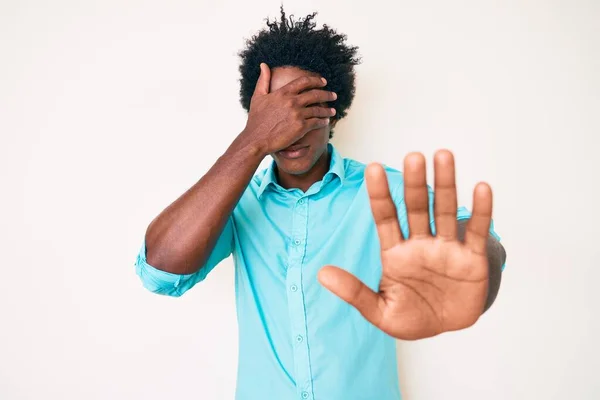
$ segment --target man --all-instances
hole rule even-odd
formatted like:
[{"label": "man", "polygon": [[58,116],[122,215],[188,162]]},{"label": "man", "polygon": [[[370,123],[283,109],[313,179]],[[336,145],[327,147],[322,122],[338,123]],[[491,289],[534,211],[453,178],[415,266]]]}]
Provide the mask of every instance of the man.
[{"label": "man", "polygon": [[[354,66],[358,64],[357,49],[346,44],[346,37],[326,26],[316,30],[313,14],[297,21],[287,19],[282,8],[280,21],[267,22],[267,28],[249,40],[241,54],[241,103],[249,112],[246,126],[206,175],[151,222],[135,267],[146,288],[161,295],[180,296],[205,277],[222,260],[232,254],[235,264],[237,310],[239,325],[239,361],[236,398],[241,400],[274,399],[350,399],[399,400],[395,339],[414,340],[472,326],[495,299],[506,254],[491,228],[492,192],[483,182],[475,188],[473,214],[457,206],[453,155],[448,150],[435,153],[435,201],[426,181],[424,156],[410,153],[404,161],[404,174],[377,164],[367,166],[341,157],[329,141],[336,122],[345,116],[354,96]],[[260,163],[269,154],[275,159],[271,167],[254,175]]]}]

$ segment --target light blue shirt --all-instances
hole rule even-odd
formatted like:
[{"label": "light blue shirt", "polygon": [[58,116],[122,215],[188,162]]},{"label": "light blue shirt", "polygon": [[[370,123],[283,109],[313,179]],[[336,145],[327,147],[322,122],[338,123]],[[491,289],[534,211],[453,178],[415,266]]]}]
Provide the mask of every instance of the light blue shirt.
[{"label": "light blue shirt", "polygon": [[[287,190],[278,185],[272,167],[260,172],[254,177],[237,205],[206,264],[195,274],[179,276],[161,271],[147,264],[144,244],[137,259],[136,270],[146,288],[162,295],[180,296],[199,282],[224,258],[233,255],[235,267],[236,300],[239,331],[239,353],[236,400],[308,400],[400,400],[395,340],[366,321],[355,309],[326,290],[317,280],[317,273],[321,267],[332,264],[346,269],[377,291],[382,271],[379,242],[371,211],[364,178],[365,164],[342,158],[330,144],[331,163],[329,172],[305,193],[298,189]],[[408,236],[406,209],[403,199],[403,178],[400,172],[387,168],[390,189],[397,208],[403,235]],[[457,216],[459,220],[470,218],[470,212],[460,207]],[[433,208],[433,191],[429,202]]]}]

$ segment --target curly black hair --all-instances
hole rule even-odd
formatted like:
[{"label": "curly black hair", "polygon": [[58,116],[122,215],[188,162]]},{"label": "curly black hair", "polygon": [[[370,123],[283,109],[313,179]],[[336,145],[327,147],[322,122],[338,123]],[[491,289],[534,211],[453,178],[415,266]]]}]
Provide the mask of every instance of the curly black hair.
[{"label": "curly black hair", "polygon": [[260,63],[265,62],[271,69],[279,67],[290,66],[317,73],[326,79],[328,83],[326,89],[335,92],[338,96],[336,101],[329,104],[337,110],[334,118],[338,120],[344,117],[353,100],[355,92],[355,76],[354,67],[360,63],[360,58],[357,54],[358,47],[346,45],[347,37],[324,24],[322,29],[315,29],[316,25],[314,21],[316,12],[294,21],[293,16],[287,17],[282,5],[280,20],[271,22],[267,17],[265,28],[246,41],[246,47],[239,52],[241,63],[239,70],[241,74],[240,103],[245,110],[249,111],[251,99],[260,73]]}]

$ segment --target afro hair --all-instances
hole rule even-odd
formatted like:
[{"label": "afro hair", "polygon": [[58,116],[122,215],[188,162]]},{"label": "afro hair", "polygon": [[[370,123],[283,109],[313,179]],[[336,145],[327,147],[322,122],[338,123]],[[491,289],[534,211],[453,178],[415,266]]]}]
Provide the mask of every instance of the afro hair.
[{"label": "afro hair", "polygon": [[339,120],[345,116],[353,100],[355,92],[355,75],[354,68],[361,61],[357,53],[358,47],[346,45],[346,36],[325,25],[321,29],[317,29],[314,20],[316,12],[294,21],[293,16],[287,17],[282,6],[280,21],[266,20],[266,27],[247,41],[244,49],[239,52],[241,63],[239,70],[241,75],[240,84],[240,101],[243,108],[249,112],[251,99],[260,73],[260,63],[264,62],[272,69],[279,67],[296,67],[306,71],[317,73],[327,80],[326,89],[337,93],[337,99],[329,104],[336,109],[335,119]]}]

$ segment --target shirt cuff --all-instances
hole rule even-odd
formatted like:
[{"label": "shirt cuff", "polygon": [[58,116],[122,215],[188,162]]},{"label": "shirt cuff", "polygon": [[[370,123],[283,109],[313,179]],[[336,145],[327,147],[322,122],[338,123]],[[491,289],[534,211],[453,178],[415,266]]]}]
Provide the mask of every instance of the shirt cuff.
[{"label": "shirt cuff", "polygon": [[147,263],[146,256],[146,246],[144,242],[136,260],[136,272],[142,281],[144,287],[149,290],[155,293],[173,296],[180,296],[184,293],[179,290],[180,285],[194,276],[194,274],[184,275],[175,274],[160,270]]}]

